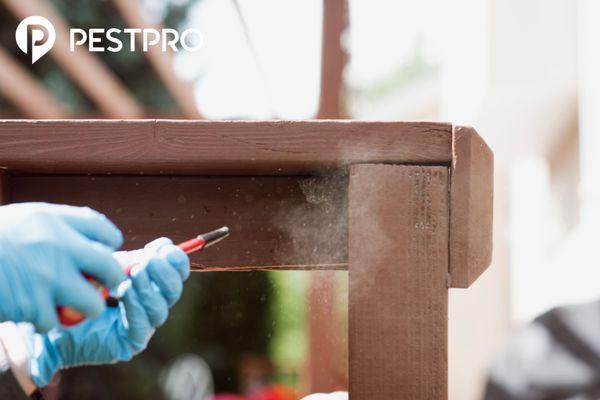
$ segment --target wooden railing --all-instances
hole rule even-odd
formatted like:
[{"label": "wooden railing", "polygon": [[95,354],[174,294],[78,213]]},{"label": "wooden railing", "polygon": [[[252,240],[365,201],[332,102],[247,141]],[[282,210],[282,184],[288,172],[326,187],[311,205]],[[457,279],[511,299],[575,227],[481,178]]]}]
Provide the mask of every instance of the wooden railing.
[{"label": "wooden railing", "polygon": [[[232,237],[213,250],[194,258],[195,269],[347,269],[349,274],[349,363],[350,395],[353,400],[392,399],[447,399],[447,304],[449,287],[467,287],[487,268],[492,256],[493,153],[472,128],[424,122],[295,121],[173,121],[153,120],[131,121],[48,121],[14,120],[0,122],[0,198],[1,202],[44,201],[92,206],[110,216],[127,234],[127,248],[135,248],[159,235],[167,235],[178,241],[196,233],[200,225],[210,229],[226,223],[232,228]],[[302,218],[302,229],[296,229],[296,218]]]}]

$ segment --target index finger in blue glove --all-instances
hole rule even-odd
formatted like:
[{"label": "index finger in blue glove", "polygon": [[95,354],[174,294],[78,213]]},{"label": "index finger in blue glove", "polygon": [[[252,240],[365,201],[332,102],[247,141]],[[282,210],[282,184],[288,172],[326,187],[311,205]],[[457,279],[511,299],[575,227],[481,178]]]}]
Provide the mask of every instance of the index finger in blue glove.
[{"label": "index finger in blue glove", "polygon": [[163,258],[156,256],[149,259],[146,269],[150,278],[158,287],[170,307],[178,300],[181,295],[183,288],[182,280],[180,274]]},{"label": "index finger in blue glove", "polygon": [[123,236],[120,230],[104,215],[88,207],[77,207],[65,205],[53,205],[51,209],[54,214],[60,217],[69,225],[87,238],[91,240],[97,241],[113,249],[119,248],[123,242]]},{"label": "index finger in blue glove", "polygon": [[189,276],[190,272],[190,261],[188,255],[179,247],[173,244],[171,240],[163,237],[155,240],[147,244],[144,248],[144,250],[156,254],[160,257],[167,260],[170,265],[180,274],[182,280],[186,280]]},{"label": "index finger in blue glove", "polygon": [[187,280],[190,274],[190,262],[189,257],[180,247],[173,245],[168,245],[161,248],[159,252],[161,256],[165,257],[171,266],[176,269],[180,276],[183,281]]},{"label": "index finger in blue glove", "polygon": [[110,248],[98,242],[92,241],[74,232],[65,238],[66,244],[71,255],[79,270],[84,272],[98,280],[109,288],[113,288],[126,279],[126,276],[121,266],[113,256]]},{"label": "index finger in blue glove", "polygon": [[149,243],[144,247],[144,251],[152,257],[148,262],[147,270],[150,277],[160,289],[170,307],[180,298],[183,288],[182,282],[189,273],[189,258],[179,247],[174,245],[170,239],[162,237]]}]

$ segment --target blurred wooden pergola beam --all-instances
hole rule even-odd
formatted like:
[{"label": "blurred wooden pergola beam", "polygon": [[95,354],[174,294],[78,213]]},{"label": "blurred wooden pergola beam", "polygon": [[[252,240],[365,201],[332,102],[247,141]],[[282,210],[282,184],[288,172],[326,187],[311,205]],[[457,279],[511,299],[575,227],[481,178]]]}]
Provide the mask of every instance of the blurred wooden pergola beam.
[{"label": "blurred wooden pergola beam", "polygon": [[348,26],[348,9],[347,0],[323,0],[322,44],[321,67],[320,99],[317,117],[323,119],[341,118],[345,116],[345,112],[343,104],[343,74],[347,58],[346,53],[342,45],[342,37]]},{"label": "blurred wooden pergola beam", "polygon": [[[196,106],[196,102],[193,91],[192,86],[181,80],[177,75],[173,66],[173,55],[171,51],[163,52],[157,46],[149,46],[148,50],[146,54],[152,66],[182,112],[185,117],[192,119],[202,119],[203,117]],[[163,27],[151,23],[144,19],[140,11],[139,0],[114,0],[113,2],[124,19],[130,27],[142,28],[150,28],[159,30]]]},{"label": "blurred wooden pergola beam", "polygon": [[0,93],[15,106],[25,116],[29,118],[44,119],[57,119],[68,118],[70,114],[57,98],[42,85],[38,81],[34,76],[7,52],[4,48],[0,46],[0,82]]},{"label": "blurred wooden pergola beam", "polygon": [[64,19],[58,14],[47,0],[0,0],[19,20],[32,15],[41,15],[47,18],[53,25],[56,32],[56,41],[50,53],[60,66],[98,107],[108,118],[142,118],[143,110],[136,100],[118,80],[110,70],[89,52],[77,48],[72,53],[69,48],[69,28]]},{"label": "blurred wooden pergola beam", "polygon": [[[330,270],[312,273],[308,297],[308,317],[309,345],[308,364],[305,373],[308,379],[309,392],[328,392],[348,387],[347,355],[343,349],[348,346],[340,336],[340,324],[337,306],[336,274]],[[343,74],[347,58],[341,42],[342,37],[348,26],[348,9],[347,0],[323,0],[321,75],[319,107],[317,114],[317,119],[341,119],[346,115],[342,100],[344,91]]]}]

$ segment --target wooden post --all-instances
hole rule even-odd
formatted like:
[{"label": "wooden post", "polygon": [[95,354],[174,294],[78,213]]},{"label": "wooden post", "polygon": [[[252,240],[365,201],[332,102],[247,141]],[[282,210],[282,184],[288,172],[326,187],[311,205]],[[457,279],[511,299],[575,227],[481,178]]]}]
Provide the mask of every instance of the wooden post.
[{"label": "wooden post", "polygon": [[341,118],[345,116],[345,111],[343,103],[344,86],[343,81],[343,74],[346,62],[347,56],[342,45],[342,37],[348,25],[348,7],[347,0],[323,0],[323,11],[321,65],[321,74],[319,108],[318,107],[317,118],[324,119]]},{"label": "wooden post", "polygon": [[306,373],[308,377],[307,387],[311,393],[324,392],[330,392],[347,387],[347,361],[344,349],[345,340],[341,337],[344,333],[341,328],[340,319],[336,302],[336,276],[334,271],[316,271],[311,273],[308,297],[308,313],[307,317],[308,327],[308,362],[306,368]]},{"label": "wooden post", "polygon": [[442,400],[447,398],[447,301],[449,209],[448,188],[448,168],[392,165],[363,164],[351,166],[349,189],[349,345],[350,391],[352,400],[399,399]]}]

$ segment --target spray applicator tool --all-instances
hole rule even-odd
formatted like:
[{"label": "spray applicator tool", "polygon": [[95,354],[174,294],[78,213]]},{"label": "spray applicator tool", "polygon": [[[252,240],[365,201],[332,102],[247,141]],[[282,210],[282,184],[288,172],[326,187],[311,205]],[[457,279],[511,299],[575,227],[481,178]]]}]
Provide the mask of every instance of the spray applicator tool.
[{"label": "spray applicator tool", "polygon": [[[218,229],[202,234],[183,242],[178,245],[187,255],[211,246],[221,241],[230,235],[230,229],[225,226]],[[126,281],[119,286],[116,292],[118,297],[114,297],[110,295],[108,290],[102,286],[92,277],[86,276],[86,279],[96,287],[98,291],[105,300],[108,307],[114,307],[118,306],[119,302],[118,298],[128,289],[131,284],[130,280]],[[78,311],[67,307],[59,306],[58,309],[59,320],[63,326],[73,326],[84,320],[85,316]],[[138,266],[138,262],[125,267],[123,270],[129,276],[134,268]]]}]

